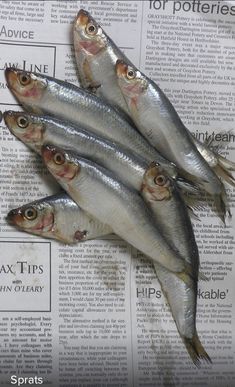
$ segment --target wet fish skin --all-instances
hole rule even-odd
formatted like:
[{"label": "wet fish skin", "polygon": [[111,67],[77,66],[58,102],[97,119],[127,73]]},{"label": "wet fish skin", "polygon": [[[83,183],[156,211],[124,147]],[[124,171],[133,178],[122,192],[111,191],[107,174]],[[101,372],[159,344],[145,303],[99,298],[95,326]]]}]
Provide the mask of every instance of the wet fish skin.
[{"label": "wet fish skin", "polygon": [[[124,110],[128,114],[130,114],[129,110],[119,87],[115,71],[116,60],[122,60],[130,66],[134,67],[130,61],[109,37],[102,28],[88,12],[81,9],[76,18],[74,24],[74,43],[76,60],[79,73],[84,87],[96,89],[96,94],[105,98],[112,104]],[[212,151],[209,147],[192,137],[192,139],[199,152],[220,179],[221,178],[231,185],[235,187],[235,179],[223,165],[220,161],[220,156]],[[88,30],[92,28],[91,32]],[[190,135],[192,134],[188,131]]]},{"label": "wet fish skin", "polygon": [[199,258],[198,250],[187,208],[174,181],[167,176],[161,166],[152,163],[146,171],[144,177],[142,187],[142,195],[152,210],[163,234],[172,248],[177,249],[191,267],[193,272],[192,278],[188,278],[187,283],[176,276],[171,272],[154,261],[153,264],[156,275],[160,282],[162,290],[167,300],[180,335],[187,349],[190,356],[195,364],[199,365],[201,359],[211,361],[199,340],[196,328],[196,315],[197,297]]},{"label": "wet fish skin", "polygon": [[125,111],[129,116],[129,112],[126,103],[118,86],[115,71],[115,66],[117,59],[124,59],[131,64],[131,63],[105,32],[104,30],[87,11],[81,9],[76,17],[73,30],[75,54],[78,71],[83,87],[94,89],[97,95],[101,96],[111,103],[113,105]]},{"label": "wet fish skin", "polygon": [[[96,94],[101,96],[106,99],[112,104],[124,110],[128,115],[130,113],[128,108],[117,82],[115,71],[116,60],[122,60],[130,66],[134,67],[130,61],[109,37],[101,27],[89,13],[84,10],[80,10],[74,23],[74,43],[76,60],[79,73],[84,87],[96,89]],[[220,179],[221,178],[231,185],[235,187],[235,179],[227,169],[223,167],[219,157],[204,144],[193,138],[192,139],[199,152]],[[90,33],[88,28],[93,28],[93,31]]]},{"label": "wet fish skin", "polygon": [[[18,100],[22,103],[26,110],[39,114],[48,114],[76,124],[85,126],[99,135],[128,147],[149,162],[154,160],[164,165],[169,173],[174,176],[177,174],[175,166],[162,157],[128,122],[116,109],[96,96],[74,85],[45,75],[28,72],[13,68],[7,68],[5,72],[8,86]],[[24,83],[22,86],[22,78]]]},{"label": "wet fish skin", "polygon": [[110,172],[90,161],[84,159],[69,151],[63,151],[53,146],[45,145],[42,149],[43,158],[49,170],[71,197],[86,211],[104,223],[110,225],[115,233],[140,250],[147,255],[169,268],[169,270],[179,273],[189,270],[187,264],[179,255],[179,254],[171,249],[159,231],[150,211],[136,191],[130,189],[114,178]]},{"label": "wet fish skin", "polygon": [[147,169],[145,172],[142,184],[141,191],[143,197],[150,207],[158,223],[163,234],[172,248],[178,250],[187,262],[192,266],[194,274],[193,278],[198,279],[199,254],[190,218],[188,213],[188,209],[175,182],[166,174],[161,166],[153,162]]},{"label": "wet fish skin", "polygon": [[[8,222],[23,231],[43,237],[57,240],[63,243],[72,244],[110,234],[113,231],[107,226],[93,218],[85,212],[65,193],[60,193],[33,202],[18,208],[10,211],[7,218]],[[162,266],[155,263],[155,267],[156,273],[162,281],[161,286],[166,295],[168,289],[172,289],[172,285],[175,281],[178,289],[182,284],[180,278],[177,282],[176,276],[163,268]],[[37,219],[27,220],[23,214],[33,208],[37,213]],[[183,314],[181,310],[183,303],[178,301],[177,296],[173,306],[179,304],[180,310],[177,315],[179,321],[178,325],[182,332],[182,323],[180,318]],[[173,301],[169,297],[168,302]],[[174,289],[174,294],[178,293]],[[189,288],[188,292],[192,292]]]},{"label": "wet fish skin", "polygon": [[140,190],[145,170],[148,166],[147,162],[143,160],[140,156],[118,144],[107,140],[81,127],[73,125],[68,122],[64,122],[53,117],[47,116],[41,116],[27,113],[8,111],[4,113],[4,118],[7,125],[11,132],[32,149],[41,155],[41,146],[47,143],[73,150],[83,157],[85,157],[112,171],[121,181],[139,191]]},{"label": "wet fish skin", "polygon": [[[59,146],[68,148],[79,152],[81,156],[86,157],[111,170],[125,183],[139,191],[141,188],[142,180],[146,169],[150,164],[133,152],[119,145],[97,136],[95,133],[89,132],[84,129],[67,122],[62,121],[50,116],[43,116],[25,112],[4,111],[4,119],[7,126],[12,133],[37,153],[41,154],[41,146],[46,143],[50,143]],[[178,176],[174,176],[187,202],[189,199],[188,192],[192,192],[196,195],[199,195],[198,188],[193,186],[187,181]]]},{"label": "wet fish skin", "polygon": [[44,198],[27,204],[12,210],[8,214],[6,218],[9,223],[28,233],[38,235],[42,237],[60,240],[61,242],[71,244],[90,239],[96,238],[100,236],[110,234],[112,231],[110,227],[97,220],[85,212],[65,193],[61,192],[61,193]]},{"label": "wet fish skin", "polygon": [[153,262],[154,269],[158,278],[164,295],[168,303],[179,333],[189,354],[189,355],[196,366],[200,366],[201,359],[211,364],[211,359],[205,350],[199,339],[195,324],[196,316],[196,305],[197,289],[195,286],[195,282],[192,278],[186,283],[180,280],[176,275],[155,262]]},{"label": "wet fish skin", "polygon": [[230,171],[235,171],[235,165],[232,161],[228,160],[216,152],[214,151],[208,146],[202,143],[198,140],[196,139],[192,136],[194,142],[198,150],[203,157],[214,171],[218,177],[225,181],[232,186],[235,186],[235,180],[233,176]]},{"label": "wet fish skin", "polygon": [[162,154],[173,162],[189,176],[195,181],[196,180],[209,194],[213,195],[217,209],[223,220],[228,207],[226,193],[224,187],[219,179],[198,151],[189,133],[169,100],[157,85],[138,70],[129,66],[123,61],[118,60],[116,64],[116,70],[119,85],[127,102],[133,120],[140,131],[158,150]]}]

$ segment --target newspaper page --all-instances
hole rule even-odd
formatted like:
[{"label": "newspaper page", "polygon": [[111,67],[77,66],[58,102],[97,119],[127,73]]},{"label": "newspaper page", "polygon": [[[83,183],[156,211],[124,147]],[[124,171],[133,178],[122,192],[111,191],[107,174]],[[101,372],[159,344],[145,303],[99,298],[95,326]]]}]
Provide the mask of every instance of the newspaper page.
[{"label": "newspaper page", "polygon": [[[200,369],[193,364],[178,333],[170,311],[150,262],[124,241],[114,236],[85,242],[72,246],[26,234],[10,226],[5,220],[8,210],[57,192],[59,188],[47,171],[40,158],[14,137],[1,121],[0,142],[1,159],[0,178],[0,345],[0,385],[51,385],[57,387],[96,386],[221,387],[235,387],[235,348],[234,325],[235,310],[234,261],[235,254],[234,189],[226,185],[233,217],[224,226],[208,206],[197,212],[199,220],[193,220],[195,234],[200,252],[201,270],[210,281],[199,281],[197,317],[197,330],[202,343],[212,360],[212,364],[202,362]],[[4,69],[10,66],[41,73],[78,84],[72,39],[72,23],[80,7],[88,10],[133,63],[159,84],[174,105],[182,120],[194,135],[202,142],[210,140],[224,156],[234,161],[235,149],[235,7],[235,1],[185,1],[154,0],[150,1],[0,1],[0,66],[1,110],[22,110],[6,85]]]}]

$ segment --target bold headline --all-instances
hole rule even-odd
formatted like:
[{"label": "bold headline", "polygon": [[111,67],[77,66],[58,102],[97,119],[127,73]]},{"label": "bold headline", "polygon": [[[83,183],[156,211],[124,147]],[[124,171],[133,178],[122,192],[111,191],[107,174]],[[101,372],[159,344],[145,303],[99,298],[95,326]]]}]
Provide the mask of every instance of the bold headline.
[{"label": "bold headline", "polygon": [[211,2],[207,2],[198,0],[187,1],[157,0],[149,0],[149,6],[150,10],[169,10],[171,9],[174,15],[181,11],[188,12],[216,14],[226,15],[230,15],[235,16],[235,5],[226,4],[222,1]]}]

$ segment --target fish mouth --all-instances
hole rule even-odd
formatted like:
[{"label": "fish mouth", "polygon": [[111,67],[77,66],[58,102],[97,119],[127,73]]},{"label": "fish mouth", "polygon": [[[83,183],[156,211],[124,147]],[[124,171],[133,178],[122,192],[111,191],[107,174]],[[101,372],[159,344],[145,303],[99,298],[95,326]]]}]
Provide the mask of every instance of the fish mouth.
[{"label": "fish mouth", "polygon": [[116,62],[115,68],[117,76],[120,77],[121,77],[125,76],[128,68],[128,65],[122,60],[118,59]]},{"label": "fish mouth", "polygon": [[43,145],[41,149],[41,153],[44,160],[46,164],[50,162],[57,151],[55,147],[51,145]]},{"label": "fish mouth", "polygon": [[[43,145],[41,149],[41,151],[42,157],[48,168],[51,173],[59,178],[65,181],[69,181],[73,179],[76,175],[80,173],[80,165],[77,165],[70,161],[71,160],[66,160],[66,153],[62,150],[59,148],[57,148],[52,145]],[[57,163],[54,159],[54,156],[58,155],[57,154],[64,159],[64,161],[60,163],[61,162]]]},{"label": "fish mouth", "polygon": [[10,110],[9,111],[5,111],[3,114],[3,118],[6,125],[11,132],[12,132],[13,125],[15,124],[15,119],[14,112]]},{"label": "fish mouth", "polygon": [[90,15],[86,10],[82,9],[80,9],[77,15],[75,22],[76,26],[81,27],[85,27],[90,19]]},{"label": "fish mouth", "polygon": [[5,75],[7,83],[7,86],[15,91],[14,86],[17,80],[17,70],[13,67],[9,67],[5,69]]},{"label": "fish mouth", "polygon": [[7,222],[11,225],[20,225],[22,221],[22,214],[20,210],[18,209],[14,209],[10,211],[9,212],[6,217],[7,218],[5,218]]}]

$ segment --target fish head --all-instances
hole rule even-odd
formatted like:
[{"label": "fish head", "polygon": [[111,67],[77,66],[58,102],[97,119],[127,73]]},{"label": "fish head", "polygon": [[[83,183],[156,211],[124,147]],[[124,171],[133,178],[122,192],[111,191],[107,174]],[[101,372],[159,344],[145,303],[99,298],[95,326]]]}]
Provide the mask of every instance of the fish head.
[{"label": "fish head", "polygon": [[5,73],[7,84],[9,88],[18,100],[19,99],[24,105],[28,103],[32,104],[37,101],[41,100],[44,92],[47,87],[47,80],[41,75],[18,69],[12,67],[8,67],[10,68],[6,68]]},{"label": "fish head", "polygon": [[22,112],[9,111],[5,111],[3,115],[6,125],[11,132],[13,134],[22,141],[40,153],[40,151],[43,141],[43,136],[45,129],[44,125],[39,118],[28,113]]},{"label": "fish head", "polygon": [[81,52],[81,51],[85,53],[85,55],[93,56],[97,54],[107,46],[107,39],[101,27],[87,11],[81,9],[78,13],[74,23],[74,40],[75,52]]},{"label": "fish head", "polygon": [[41,234],[39,235],[50,233],[48,232],[53,232],[55,220],[53,207],[49,203],[41,202],[34,202],[27,205],[23,205],[23,206],[12,210],[7,214],[6,220],[11,224],[23,230],[36,234]]},{"label": "fish head", "polygon": [[145,93],[148,87],[148,83],[144,76],[140,72],[140,71],[135,68],[122,60],[117,60],[115,68],[119,86],[126,101],[129,107],[133,106],[137,107],[138,100],[141,95]]},{"label": "fish head", "polygon": [[150,200],[157,201],[169,200],[172,195],[172,182],[169,176],[164,170],[160,164],[153,162],[149,166],[144,175],[141,189],[142,193],[143,191],[149,196]]},{"label": "fish head", "polygon": [[53,145],[47,144],[42,146],[42,156],[47,167],[52,174],[57,180],[62,181],[66,184],[74,178],[80,171],[80,165],[73,160],[67,152],[58,147],[56,147]]}]

